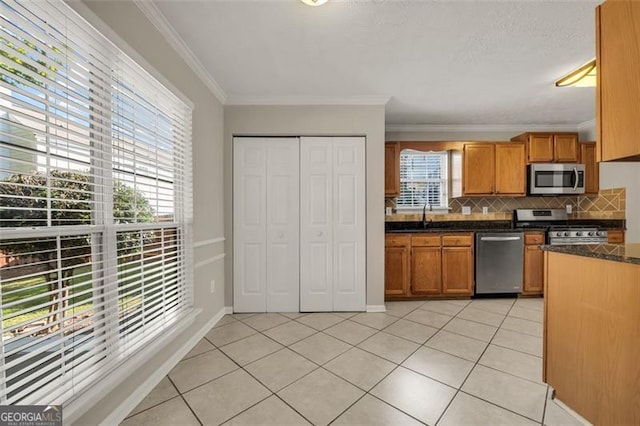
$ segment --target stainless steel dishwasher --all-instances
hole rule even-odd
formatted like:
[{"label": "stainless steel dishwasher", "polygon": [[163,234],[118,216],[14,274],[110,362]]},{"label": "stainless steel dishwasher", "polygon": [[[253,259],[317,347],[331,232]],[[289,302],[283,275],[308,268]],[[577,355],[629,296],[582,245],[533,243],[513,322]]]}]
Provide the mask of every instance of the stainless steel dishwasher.
[{"label": "stainless steel dishwasher", "polygon": [[523,277],[523,256],[524,244],[522,232],[507,232],[503,233],[481,232],[476,234],[476,275],[475,294],[517,293],[521,292]]}]

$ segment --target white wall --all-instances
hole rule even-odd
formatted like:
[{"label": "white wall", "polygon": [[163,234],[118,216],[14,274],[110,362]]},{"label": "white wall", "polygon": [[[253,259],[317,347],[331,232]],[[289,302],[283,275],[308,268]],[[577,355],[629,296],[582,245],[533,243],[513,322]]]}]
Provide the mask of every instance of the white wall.
[{"label": "white wall", "polygon": [[[287,136],[297,135],[308,136],[335,136],[362,135],[366,136],[366,174],[367,242],[367,305],[384,305],[384,299],[384,106],[227,106],[224,113],[225,177],[225,211],[226,261],[227,271],[233,271],[232,222],[232,136],[257,136],[264,135]],[[232,306],[232,277],[228,276],[226,282],[225,301],[228,306]]]},{"label": "white wall", "polygon": [[626,243],[640,243],[640,163],[600,162],[600,189],[615,188],[626,188],[626,222],[627,230],[625,236]]},{"label": "white wall", "polygon": [[[194,189],[194,244],[224,236],[223,210],[223,108],[207,88],[181,59],[131,0],[113,1],[92,1],[83,4],[109,26],[167,80],[193,102],[193,167]],[[204,245],[194,249],[195,263],[202,262],[202,266],[194,270],[194,293],[195,307],[203,310],[193,324],[141,368],[129,377],[113,391],[105,395],[78,420],[77,424],[99,424],[126,398],[135,393],[138,386],[154,374],[162,364],[178,351],[184,350],[185,344],[192,337],[224,307],[224,261],[205,263],[223,252],[223,243]],[[214,294],[210,292],[210,279],[216,279],[218,289]],[[70,1],[71,6],[82,12],[83,6]]]},{"label": "white wall", "polygon": [[[632,243],[636,243],[640,242],[640,162],[600,162],[600,180],[599,184],[601,189],[615,188],[626,188],[626,219],[627,231],[625,235],[626,242]],[[584,128],[580,133],[581,140],[588,141],[596,141],[595,121]]]}]

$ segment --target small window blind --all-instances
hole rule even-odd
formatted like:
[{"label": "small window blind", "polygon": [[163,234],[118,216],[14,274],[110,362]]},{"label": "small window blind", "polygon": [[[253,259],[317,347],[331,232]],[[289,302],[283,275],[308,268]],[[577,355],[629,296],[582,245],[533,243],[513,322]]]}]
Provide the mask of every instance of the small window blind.
[{"label": "small window blind", "polygon": [[418,208],[422,209],[426,205],[435,209],[448,207],[447,180],[447,171],[448,156],[446,151],[440,152],[426,152],[411,150],[403,150],[400,154],[400,194],[397,200],[397,208],[413,209]]},{"label": "small window blind", "polygon": [[191,109],[60,0],[23,2],[4,0],[0,2],[0,314],[2,332],[0,382],[0,404],[66,404],[184,316],[192,308],[192,264],[190,227],[192,222],[191,135]]}]

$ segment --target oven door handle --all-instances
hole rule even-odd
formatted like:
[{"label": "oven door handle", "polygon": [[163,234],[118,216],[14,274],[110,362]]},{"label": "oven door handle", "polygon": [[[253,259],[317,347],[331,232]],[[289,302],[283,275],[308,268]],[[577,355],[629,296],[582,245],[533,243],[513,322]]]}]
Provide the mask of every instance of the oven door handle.
[{"label": "oven door handle", "polygon": [[578,171],[576,167],[573,168],[574,173],[575,183],[573,187],[573,190],[576,191],[578,186],[579,180],[579,176]]},{"label": "oven door handle", "polygon": [[483,241],[499,241],[497,242],[504,241],[516,241],[521,239],[521,237],[481,237],[480,240]]}]

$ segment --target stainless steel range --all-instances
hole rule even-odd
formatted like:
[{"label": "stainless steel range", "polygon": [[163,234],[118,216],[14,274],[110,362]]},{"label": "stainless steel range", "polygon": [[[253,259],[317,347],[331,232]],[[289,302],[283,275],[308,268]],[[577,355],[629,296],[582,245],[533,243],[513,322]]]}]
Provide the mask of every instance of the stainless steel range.
[{"label": "stainless steel range", "polygon": [[521,230],[532,229],[542,229],[546,231],[547,244],[558,245],[572,245],[595,244],[607,243],[608,238],[606,230],[600,230],[596,227],[575,225],[569,223],[568,215],[564,209],[517,209],[514,213],[514,227]]}]

